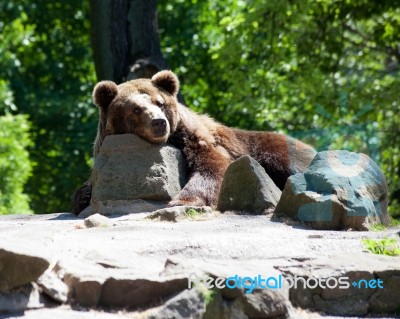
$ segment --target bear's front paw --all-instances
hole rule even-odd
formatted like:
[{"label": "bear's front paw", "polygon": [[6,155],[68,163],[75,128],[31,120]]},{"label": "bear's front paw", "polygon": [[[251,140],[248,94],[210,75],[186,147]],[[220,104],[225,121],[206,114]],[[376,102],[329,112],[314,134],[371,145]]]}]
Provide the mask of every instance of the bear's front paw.
[{"label": "bear's front paw", "polygon": [[90,205],[91,196],[92,190],[91,184],[87,182],[86,182],[74,193],[73,197],[72,210],[73,215],[77,215],[86,208]]},{"label": "bear's front paw", "polygon": [[168,204],[168,207],[179,206],[197,206],[195,207],[207,206],[205,200],[197,196],[193,196],[195,197],[178,198],[180,197],[172,199]]}]

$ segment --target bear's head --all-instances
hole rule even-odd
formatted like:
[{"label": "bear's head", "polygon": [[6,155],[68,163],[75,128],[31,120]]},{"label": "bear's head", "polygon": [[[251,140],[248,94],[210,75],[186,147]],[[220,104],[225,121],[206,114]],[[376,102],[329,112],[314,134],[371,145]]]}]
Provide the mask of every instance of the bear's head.
[{"label": "bear's head", "polygon": [[104,132],[104,136],[109,135],[130,133],[135,134],[152,143],[165,143],[170,135],[175,131],[179,120],[177,95],[179,90],[179,81],[175,74],[170,71],[161,71],[156,74],[150,79],[139,79],[126,82],[118,85],[110,81],[103,81],[98,83],[95,87],[93,93],[93,98],[95,103],[100,109],[101,118],[100,123]]}]

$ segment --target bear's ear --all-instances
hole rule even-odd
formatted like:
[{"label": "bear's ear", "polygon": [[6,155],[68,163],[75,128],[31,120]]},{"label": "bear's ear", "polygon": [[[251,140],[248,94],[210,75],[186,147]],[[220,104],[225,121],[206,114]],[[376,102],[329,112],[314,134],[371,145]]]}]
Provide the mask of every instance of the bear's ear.
[{"label": "bear's ear", "polygon": [[177,77],[173,72],[168,70],[164,70],[157,73],[152,77],[151,81],[154,85],[159,87],[165,90],[169,93],[174,96],[177,96],[179,89],[179,81]]},{"label": "bear's ear", "polygon": [[110,81],[100,81],[95,87],[93,91],[93,97],[94,103],[98,106],[102,108],[107,108],[118,93],[118,89],[116,84],[114,82]]}]

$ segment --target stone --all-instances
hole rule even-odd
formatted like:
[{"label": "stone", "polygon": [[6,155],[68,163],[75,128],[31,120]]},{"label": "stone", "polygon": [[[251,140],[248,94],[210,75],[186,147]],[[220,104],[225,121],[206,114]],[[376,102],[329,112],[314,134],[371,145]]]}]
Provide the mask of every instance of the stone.
[{"label": "stone", "polygon": [[284,297],[279,290],[259,289],[254,291],[250,294],[243,294],[243,298],[244,310],[245,314],[250,318],[265,318],[284,317],[288,314],[288,310],[290,303],[287,302]]},{"label": "stone", "polygon": [[84,224],[87,228],[98,227],[108,227],[112,225],[112,223],[109,218],[106,217],[97,213],[95,214],[90,216],[86,218],[85,217]]},{"label": "stone", "polygon": [[160,209],[153,212],[146,217],[146,219],[156,220],[159,221],[163,221],[176,222],[184,220],[203,220],[210,219],[219,215],[218,212],[213,211],[211,207],[205,206],[201,207],[187,206],[175,206],[177,207],[172,207]]},{"label": "stone", "polygon": [[35,309],[44,307],[45,305],[42,299],[38,290],[37,286],[30,284],[17,288],[7,293],[0,293],[0,313],[13,313],[22,312],[29,309]]},{"label": "stone", "polygon": [[54,300],[61,303],[66,303],[68,299],[68,294],[69,290],[67,285],[57,276],[57,274],[51,271],[47,271],[37,279],[37,284],[42,290],[45,294]]},{"label": "stone", "polygon": [[383,274],[377,273],[378,278],[382,278],[384,287],[383,289],[378,289],[372,296],[369,302],[370,307],[369,308],[370,311],[376,313],[400,313],[400,266],[397,273],[387,274]]},{"label": "stone", "polygon": [[368,300],[365,299],[358,295],[354,296],[346,296],[348,297],[332,300],[326,300],[322,299],[318,294],[314,298],[314,308],[319,311],[323,311],[323,312],[338,316],[342,315],[357,316],[365,316],[368,312]]},{"label": "stone", "polygon": [[279,202],[274,213],[274,217],[289,217],[293,219],[308,223],[315,229],[336,230],[350,229],[357,230],[367,230],[375,224],[381,223],[385,225],[389,225],[389,216],[387,211],[388,199],[386,180],[381,170],[367,155],[354,153],[346,151],[325,151],[317,154],[306,171],[289,177]]},{"label": "stone", "polygon": [[247,316],[244,311],[242,302],[238,299],[230,300],[223,299],[220,293],[216,293],[212,301],[206,305],[207,310],[203,318],[204,319],[248,319],[251,318]]},{"label": "stone", "polygon": [[146,278],[146,276],[134,276],[137,278],[132,278],[132,276],[124,276],[119,272],[108,278],[103,284],[101,296],[99,302],[99,306],[124,307],[132,308],[145,306],[156,300],[169,297],[187,288],[188,282],[186,277],[184,276],[169,278]]},{"label": "stone", "polygon": [[250,156],[243,156],[238,159],[229,165],[224,176],[218,200],[217,209],[221,211],[242,211],[254,214],[262,214],[272,212],[277,204],[281,195],[281,192],[259,163]]},{"label": "stone", "polygon": [[[166,203],[183,188],[186,182],[184,161],[181,151],[169,145],[153,145],[133,134],[123,134],[106,136],[98,154],[95,159],[94,165],[90,180],[92,185],[92,193],[91,206],[98,208],[95,203],[100,203],[101,211],[96,211],[102,214],[120,212],[120,207],[136,200],[150,201],[160,201]],[[88,215],[87,210],[84,216]]]},{"label": "stone", "polygon": [[0,292],[8,292],[12,289],[28,284],[36,280],[48,268],[50,263],[47,256],[36,247],[32,242],[24,244],[17,242],[12,242],[11,240],[8,242],[2,242],[0,245]]},{"label": "stone", "polygon": [[[398,266],[399,258],[386,256],[380,256],[365,254],[354,254],[353,256],[343,255],[330,258],[319,258],[315,260],[305,262],[296,266],[278,267],[286,276],[308,279],[312,277],[322,281],[326,287],[322,289],[321,287],[313,288],[305,287],[301,284],[296,287],[292,286],[289,292],[290,300],[294,306],[301,307],[305,309],[312,309],[332,315],[341,316],[364,316],[370,313],[378,313],[382,314],[395,313],[399,308],[399,293],[397,288],[399,283],[400,271]],[[371,286],[367,284],[371,282],[375,283],[378,278],[382,280],[380,289],[376,284]],[[330,284],[332,288],[328,288],[328,278]],[[340,282],[338,277],[342,278]]]},{"label": "stone", "polygon": [[175,296],[167,300],[164,305],[157,309],[151,310],[146,318],[149,319],[183,319],[202,318],[206,311],[206,306],[205,302],[204,297],[198,290],[194,289],[186,289]]},{"label": "stone", "polygon": [[88,262],[75,261],[63,261],[58,263],[57,268],[57,273],[62,276],[63,282],[68,286],[68,300],[79,305],[87,307],[98,307],[100,298],[104,282],[108,279],[108,272],[102,266]]}]

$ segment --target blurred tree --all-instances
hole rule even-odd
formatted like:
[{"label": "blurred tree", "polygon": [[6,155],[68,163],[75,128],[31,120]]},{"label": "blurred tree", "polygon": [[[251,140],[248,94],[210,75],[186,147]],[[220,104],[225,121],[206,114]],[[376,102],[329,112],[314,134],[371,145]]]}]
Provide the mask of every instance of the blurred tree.
[{"label": "blurred tree", "polygon": [[74,188],[89,174],[91,146],[96,130],[96,117],[92,115],[96,110],[91,103],[91,92],[95,80],[91,54],[89,46],[90,40],[88,14],[88,4],[77,0],[67,1],[24,1],[18,2],[0,1],[0,84],[7,86],[5,105],[0,112],[22,113],[29,115],[29,119],[32,124],[30,132],[33,143],[29,149],[30,157],[33,167],[33,172],[25,188],[30,197],[32,210],[36,213],[67,211],[70,207],[70,198]]},{"label": "blurred tree", "polygon": [[119,84],[126,80],[144,77],[148,78],[157,72],[168,67],[162,55],[157,32],[157,23],[156,0],[121,0],[117,1],[109,0],[90,0],[92,32],[92,44],[97,77],[100,80],[112,80]]}]

